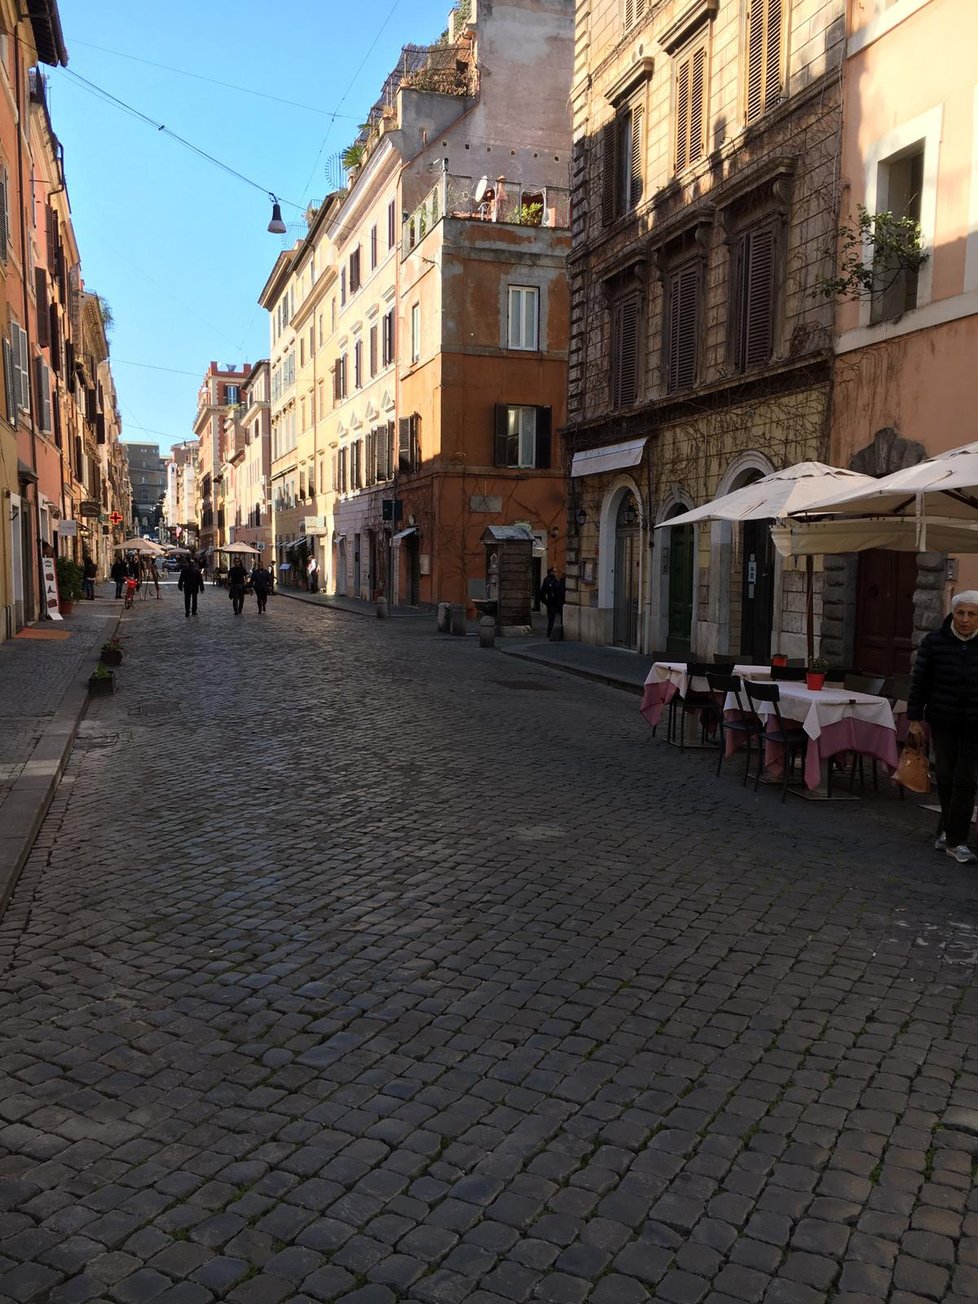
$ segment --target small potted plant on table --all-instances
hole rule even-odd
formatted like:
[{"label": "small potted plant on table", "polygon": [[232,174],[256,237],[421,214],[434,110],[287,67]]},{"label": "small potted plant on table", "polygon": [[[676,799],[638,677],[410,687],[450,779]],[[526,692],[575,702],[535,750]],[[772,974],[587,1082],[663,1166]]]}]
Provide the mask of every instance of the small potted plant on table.
[{"label": "small potted plant on table", "polygon": [[818,691],[823,689],[828,668],[828,664],[824,658],[814,656],[809,663],[806,670],[806,686],[809,690]]},{"label": "small potted plant on table", "polygon": [[122,663],[123,650],[121,641],[118,636],[114,636],[101,645],[100,662],[106,666],[117,666]]}]

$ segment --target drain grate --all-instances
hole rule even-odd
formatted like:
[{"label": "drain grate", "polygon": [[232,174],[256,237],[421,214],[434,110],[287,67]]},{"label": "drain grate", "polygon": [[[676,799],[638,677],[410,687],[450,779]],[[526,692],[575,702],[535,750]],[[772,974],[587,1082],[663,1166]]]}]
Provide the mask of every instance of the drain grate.
[{"label": "drain grate", "polygon": [[142,703],[130,709],[128,713],[130,716],[147,717],[162,717],[178,713],[181,709],[183,703],[163,701],[156,701]]},{"label": "drain grate", "polygon": [[536,680],[502,679],[492,681],[500,686],[511,689],[522,691],[554,691],[553,686]]}]

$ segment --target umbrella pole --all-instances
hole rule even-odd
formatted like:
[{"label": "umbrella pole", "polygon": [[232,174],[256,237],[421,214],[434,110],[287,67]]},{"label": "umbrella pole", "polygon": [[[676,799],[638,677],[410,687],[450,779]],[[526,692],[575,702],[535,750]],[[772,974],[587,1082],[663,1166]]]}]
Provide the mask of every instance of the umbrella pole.
[{"label": "umbrella pole", "polygon": [[814,658],[814,606],[813,583],[813,558],[812,554],[806,554],[806,626],[807,648],[807,661],[810,666]]}]

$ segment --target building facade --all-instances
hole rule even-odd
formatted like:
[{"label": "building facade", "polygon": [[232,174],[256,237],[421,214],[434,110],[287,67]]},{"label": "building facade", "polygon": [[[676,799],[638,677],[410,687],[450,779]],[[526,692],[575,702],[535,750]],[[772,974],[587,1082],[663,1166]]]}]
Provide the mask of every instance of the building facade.
[{"label": "building facade", "polygon": [[225,459],[225,419],[229,411],[236,411],[241,404],[243,387],[250,371],[250,363],[219,366],[216,361],[211,361],[198,391],[194,430],[198,446],[197,471],[197,500],[200,512],[199,546],[202,550],[211,552],[227,541],[224,511],[223,466]]},{"label": "building facade", "polygon": [[230,542],[244,542],[257,548],[271,558],[272,532],[270,505],[270,479],[271,457],[270,434],[270,380],[269,363],[267,359],[254,364],[243,387],[236,445],[230,472],[233,488],[234,513],[229,522]]},{"label": "building facade", "polygon": [[[970,51],[978,34],[978,9],[964,0],[870,0],[850,9],[845,62],[842,167],[845,196],[844,220],[853,227],[861,207],[872,216],[884,211],[919,224],[923,262],[917,267],[898,263],[879,270],[868,293],[843,298],[837,314],[836,370],[832,410],[832,461],[869,474],[882,475],[975,438],[967,416],[978,397],[978,373],[974,365],[978,341],[978,96],[974,77],[954,51]],[[978,585],[977,560],[875,550],[826,560],[823,640],[832,657],[873,675],[907,672],[917,640],[941,620],[950,588]],[[873,248],[865,249],[865,261],[874,262]]]},{"label": "building facade", "polygon": [[773,649],[800,656],[805,651],[803,578],[775,558],[766,525],[652,528],[678,513],[788,464],[827,458],[833,307],[817,290],[830,265],[838,216],[838,172],[845,9],[843,0],[674,0],[655,3],[580,0],[574,85],[573,231],[567,444],[570,455],[569,528],[575,533],[568,555],[565,627],[570,638],[678,655],[726,653],[764,661]]},{"label": "building facade", "polygon": [[165,504],[165,522],[169,541],[194,550],[199,546],[199,511],[197,503],[197,479],[199,452],[199,445],[197,440],[188,440],[172,446],[170,455],[166,462],[167,486]]}]

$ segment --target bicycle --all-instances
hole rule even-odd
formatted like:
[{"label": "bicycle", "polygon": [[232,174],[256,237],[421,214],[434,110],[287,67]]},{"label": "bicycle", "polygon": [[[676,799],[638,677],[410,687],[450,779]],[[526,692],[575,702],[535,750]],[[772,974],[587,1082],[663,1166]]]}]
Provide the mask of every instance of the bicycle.
[{"label": "bicycle", "polygon": [[127,610],[132,607],[138,587],[138,581],[132,577],[127,577],[125,584],[126,589],[124,599],[124,606]]}]

